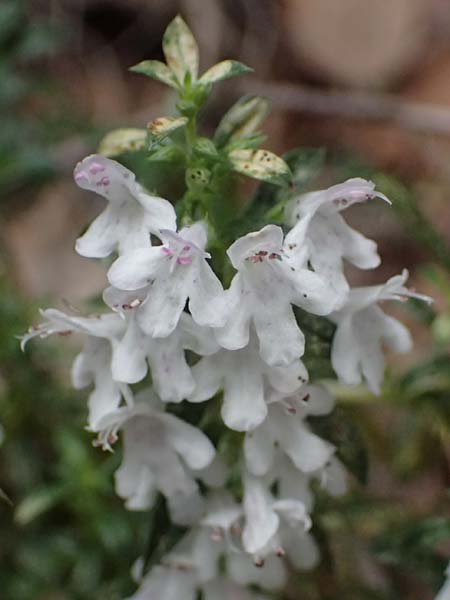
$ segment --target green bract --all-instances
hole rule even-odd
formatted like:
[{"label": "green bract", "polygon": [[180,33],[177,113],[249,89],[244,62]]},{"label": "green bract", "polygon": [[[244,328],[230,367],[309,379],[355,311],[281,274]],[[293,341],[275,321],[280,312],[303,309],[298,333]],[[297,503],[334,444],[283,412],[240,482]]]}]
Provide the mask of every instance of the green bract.
[{"label": "green bract", "polygon": [[291,176],[290,169],[283,159],[272,153],[266,150],[234,150],[229,155],[229,159],[234,169],[240,173],[256,179],[280,185],[289,183]]},{"label": "green bract", "polygon": [[146,129],[130,128],[119,129],[109,132],[101,141],[99,145],[98,152],[108,157],[113,157],[129,151],[134,151],[143,149],[145,147],[147,136]]}]

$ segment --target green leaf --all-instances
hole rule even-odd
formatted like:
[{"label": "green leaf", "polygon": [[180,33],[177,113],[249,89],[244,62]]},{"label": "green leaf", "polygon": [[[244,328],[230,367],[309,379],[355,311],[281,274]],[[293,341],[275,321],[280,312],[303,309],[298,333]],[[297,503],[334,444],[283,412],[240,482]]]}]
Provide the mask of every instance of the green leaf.
[{"label": "green leaf", "polygon": [[229,155],[229,159],[235,171],[253,178],[280,185],[288,184],[291,178],[291,173],[289,168],[283,159],[272,153],[266,150],[234,150]]},{"label": "green leaf", "polygon": [[51,509],[54,505],[58,503],[65,493],[65,488],[59,485],[57,486],[49,487],[35,492],[24,499],[18,506],[15,512],[15,519],[18,524],[23,526],[26,525],[35,519],[43,513]]},{"label": "green leaf", "polygon": [[145,147],[147,136],[147,132],[145,129],[131,128],[127,128],[123,129],[119,129],[109,132],[101,141],[98,148],[98,152],[104,156],[111,157],[119,155],[125,152],[139,150]]},{"label": "green leaf", "polygon": [[214,144],[210,139],[206,138],[198,138],[194,144],[193,151],[197,154],[209,158],[218,158],[219,154]]},{"label": "green leaf", "polygon": [[142,74],[159,81],[173,88],[177,88],[177,82],[171,70],[162,62],[155,60],[145,60],[133,66],[129,69],[134,73]]},{"label": "green leaf", "polygon": [[269,112],[269,100],[258,96],[244,96],[233,105],[223,117],[219,124],[214,136],[214,140],[219,147],[222,147],[231,141],[247,136],[255,132]]},{"label": "green leaf", "polygon": [[168,66],[180,84],[184,85],[187,73],[193,82],[197,80],[199,57],[198,48],[195,39],[185,21],[178,15],[169,25],[166,30],[163,37],[163,50]]},{"label": "green leaf", "polygon": [[151,144],[158,144],[167,137],[180,128],[185,126],[188,121],[188,117],[180,117],[176,118],[172,117],[160,117],[148,123],[147,127]]},{"label": "green leaf", "polygon": [[13,506],[13,502],[12,501],[9,497],[3,490],[4,489],[0,488],[0,500],[1,500],[5,502],[11,506]]},{"label": "green leaf", "polygon": [[163,145],[158,147],[151,151],[151,156],[147,159],[153,162],[177,162],[181,163],[184,157],[183,153],[180,148],[179,148],[174,145]]},{"label": "green leaf", "polygon": [[254,71],[251,68],[235,60],[225,60],[218,63],[205,72],[199,80],[199,83],[206,85],[210,84],[233,77],[245,74]]}]

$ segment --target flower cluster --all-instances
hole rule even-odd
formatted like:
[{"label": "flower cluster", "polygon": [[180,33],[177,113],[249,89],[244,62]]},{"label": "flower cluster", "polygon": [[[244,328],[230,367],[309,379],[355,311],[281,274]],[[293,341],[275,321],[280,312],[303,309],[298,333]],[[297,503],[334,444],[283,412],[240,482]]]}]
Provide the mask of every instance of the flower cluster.
[{"label": "flower cluster", "polygon": [[[375,243],[348,226],[340,213],[354,203],[386,198],[364,179],[352,179],[323,191],[304,194],[292,199],[285,209],[286,230],[271,223],[234,241],[226,252],[235,273],[227,290],[211,267],[206,219],[177,228],[175,211],[169,202],[146,192],[129,169],[102,155],[91,156],[78,163],[74,181],[82,188],[104,196],[108,205],[76,243],[77,253],[90,258],[115,257],[108,271],[109,285],[102,296],[110,311],[94,316],[69,315],[55,309],[42,310],[43,322],[23,336],[22,344],[35,337],[81,333],[86,343],[73,364],[72,377],[75,388],[90,387],[88,426],[104,449],[110,449],[122,433],[124,458],[116,474],[116,490],[129,510],[148,510],[162,494],[174,523],[190,528],[176,544],[143,578],[134,600],[194,599],[200,590],[205,598],[262,600],[263,596],[246,590],[247,584],[257,584],[261,590],[278,589],[286,580],[285,555],[294,567],[307,570],[317,564],[320,552],[311,531],[314,498],[310,485],[315,480],[329,495],[342,495],[346,489],[346,474],[333,445],[315,434],[308,423],[308,417],[329,414],[335,401],[323,385],[311,381],[302,359],[305,349],[305,335],[296,316],[297,312],[328,317],[336,326],[331,352],[331,363],[340,382],[353,385],[365,380],[370,390],[379,394],[384,372],[383,343],[402,353],[411,347],[410,334],[400,322],[384,313],[379,303],[411,297],[429,300],[406,289],[407,271],[381,285],[351,289],[344,274],[345,260],[362,270],[376,267],[380,261]],[[208,403],[215,418],[236,433],[238,459],[231,466],[200,427],[184,421],[173,408],[179,403]],[[238,473],[239,493],[228,484]]]}]

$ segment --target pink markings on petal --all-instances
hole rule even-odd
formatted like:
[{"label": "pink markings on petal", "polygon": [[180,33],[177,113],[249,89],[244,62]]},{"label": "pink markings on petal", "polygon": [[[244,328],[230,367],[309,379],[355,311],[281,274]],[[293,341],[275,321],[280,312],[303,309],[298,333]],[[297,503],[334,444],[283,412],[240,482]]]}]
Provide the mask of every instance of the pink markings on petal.
[{"label": "pink markings on petal", "polygon": [[259,263],[263,262],[264,258],[268,255],[268,252],[266,251],[261,250],[252,256],[249,257],[249,260],[253,263]]},{"label": "pink markings on petal", "polygon": [[96,184],[97,187],[103,186],[106,187],[110,184],[110,180],[109,177],[105,176],[101,178]]},{"label": "pink markings on petal", "polygon": [[85,171],[78,171],[80,172],[76,173],[74,178],[76,182],[80,182],[83,180],[89,181],[89,176],[87,172]]},{"label": "pink markings on petal", "polygon": [[95,163],[95,161],[89,168],[89,172],[93,175],[95,175],[104,171],[105,171],[105,166],[99,163]]},{"label": "pink markings on petal", "polygon": [[191,250],[191,246],[190,245],[186,245],[183,247],[183,251],[187,252],[187,251]]},{"label": "pink markings on petal", "polygon": [[192,262],[192,258],[190,257],[185,257],[181,256],[177,258],[177,263],[181,265],[185,265],[193,263]]},{"label": "pink markings on petal", "polygon": [[165,246],[162,246],[161,249],[162,253],[171,258],[173,255],[174,254],[172,250],[169,248]]}]

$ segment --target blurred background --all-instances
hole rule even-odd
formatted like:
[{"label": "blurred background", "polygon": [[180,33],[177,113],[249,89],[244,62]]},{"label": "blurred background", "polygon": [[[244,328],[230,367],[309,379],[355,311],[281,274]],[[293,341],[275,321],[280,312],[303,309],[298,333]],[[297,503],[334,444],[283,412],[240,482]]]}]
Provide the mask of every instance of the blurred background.
[{"label": "blurred background", "polygon": [[[220,84],[203,112],[203,132],[212,132],[224,110],[243,93],[262,94],[272,101],[272,112],[264,127],[268,148],[280,154],[297,145],[308,150],[306,189],[319,188],[355,175],[371,178],[394,200],[394,208],[375,203],[353,208],[347,220],[378,241],[384,265],[374,272],[350,273],[354,284],[380,283],[406,266],[411,271],[411,285],[436,298],[434,309],[396,307],[395,314],[410,325],[416,342],[413,354],[394,359],[384,395],[379,400],[359,391],[341,397],[331,438],[347,448],[346,464],[353,473],[352,493],[341,502],[319,503],[324,564],[313,573],[295,575],[282,600],[431,599],[441,582],[450,551],[449,469],[450,463],[450,27],[450,2],[446,0],[123,0],[1,0],[0,11],[0,486],[6,495],[0,504],[0,598],[7,600],[120,599],[134,589],[129,570],[136,557],[145,552],[149,526],[145,514],[127,513],[113,491],[112,476],[121,454],[106,455],[91,446],[90,435],[84,431],[84,398],[69,389],[69,364],[77,346],[57,340],[35,345],[20,353],[16,338],[37,316],[37,307],[72,305],[84,310],[105,286],[104,265],[78,257],[73,251],[74,240],[104,204],[75,187],[71,174],[76,161],[95,150],[102,136],[113,127],[137,127],[174,110],[174,98],[164,86],[129,72],[128,67],[146,58],[162,59],[161,37],[169,21],[180,12],[198,38],[203,69],[224,58],[235,58],[253,67],[256,74]],[[165,194],[167,169],[155,174],[155,188]]]}]

